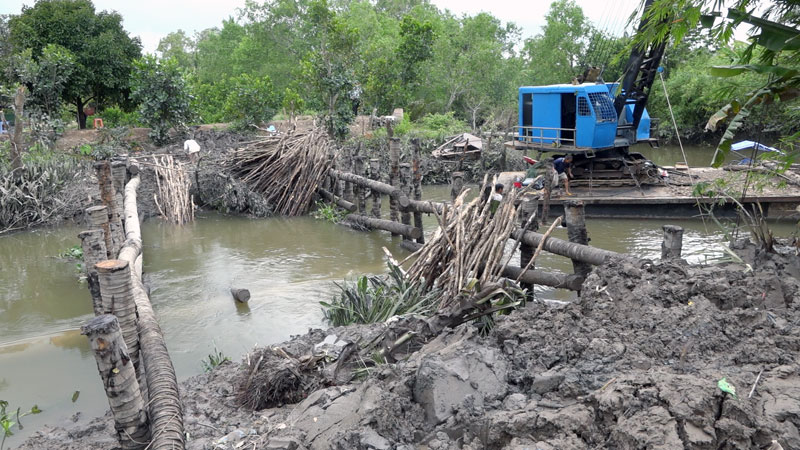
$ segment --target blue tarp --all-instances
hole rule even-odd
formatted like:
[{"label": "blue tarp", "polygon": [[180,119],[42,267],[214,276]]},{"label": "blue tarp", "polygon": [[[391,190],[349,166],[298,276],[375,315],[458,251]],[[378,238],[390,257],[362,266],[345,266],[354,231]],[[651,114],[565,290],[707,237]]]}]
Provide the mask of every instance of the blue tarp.
[{"label": "blue tarp", "polygon": [[746,149],[750,149],[755,147],[758,151],[769,152],[775,152],[783,154],[781,150],[758,143],[751,141],[748,140],[735,143],[730,146],[733,151],[738,151]]}]

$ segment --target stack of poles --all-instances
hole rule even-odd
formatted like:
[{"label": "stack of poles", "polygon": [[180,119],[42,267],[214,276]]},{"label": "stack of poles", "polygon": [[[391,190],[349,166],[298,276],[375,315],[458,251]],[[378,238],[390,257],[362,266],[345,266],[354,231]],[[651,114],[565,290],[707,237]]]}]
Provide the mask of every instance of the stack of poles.
[{"label": "stack of poles", "polygon": [[123,161],[100,161],[95,166],[99,186],[101,203],[86,210],[90,229],[80,233],[95,317],[82,326],[82,333],[88,337],[109,402],[120,447],[124,449],[185,449],[185,440],[182,412],[175,373],[160,329],[142,281],[142,243],[136,198],[136,193],[140,182],[137,166]]},{"label": "stack of poles", "polygon": [[[444,203],[422,201],[421,174],[419,162],[419,143],[412,141],[412,163],[400,164],[400,140],[392,137],[389,144],[389,183],[381,182],[381,164],[379,159],[369,159],[369,174],[363,157],[347,155],[345,165],[352,167],[355,173],[332,169],[328,173],[328,189],[319,188],[318,192],[325,200],[351,212],[344,220],[361,228],[388,231],[394,236],[403,236],[402,246],[410,250],[418,250],[424,242],[421,213],[442,213]],[[565,203],[565,222],[567,226],[568,241],[543,235],[537,232],[539,226],[547,221],[551,183],[546,182],[544,196],[541,203],[538,196],[528,194],[521,199],[520,227],[513,232],[511,238],[519,241],[520,257],[520,267],[507,266],[504,275],[518,279],[532,293],[534,284],[579,291],[582,283],[593,265],[600,265],[613,258],[635,259],[627,255],[588,246],[589,239],[585,221],[585,210],[583,202],[572,200]],[[534,270],[534,264],[529,264],[537,248],[541,243],[543,251],[570,258],[573,263],[573,274],[567,274]],[[464,173],[454,171],[451,175],[451,197],[455,198],[464,191]],[[383,195],[388,195],[390,200],[390,221],[381,218],[381,204]],[[664,230],[673,243],[678,240],[675,232]],[[372,201],[372,208],[368,212],[366,197],[368,191]],[[537,214],[535,220],[528,224],[528,218],[533,214]],[[354,189],[357,194],[349,195]]]}]

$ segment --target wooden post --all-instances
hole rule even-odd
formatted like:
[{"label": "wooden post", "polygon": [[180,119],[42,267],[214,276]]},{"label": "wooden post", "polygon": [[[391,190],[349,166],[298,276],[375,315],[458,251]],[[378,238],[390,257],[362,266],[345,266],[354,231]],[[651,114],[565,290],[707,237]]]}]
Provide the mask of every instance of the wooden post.
[{"label": "wooden post", "polygon": [[96,316],[103,314],[102,301],[98,278],[98,273],[94,265],[108,258],[105,240],[105,232],[101,229],[93,229],[79,233],[78,237],[80,238],[83,252],[84,267],[86,268],[87,278],[89,290],[92,297],[93,311]]},{"label": "wooden post", "polygon": [[103,312],[105,314],[113,314],[119,319],[119,325],[124,337],[127,348],[135,367],[138,367],[139,357],[139,335],[137,325],[136,305],[133,296],[133,287],[131,277],[131,269],[128,261],[113,259],[99,262],[95,266],[98,272]]},{"label": "wooden post", "polygon": [[[357,184],[356,189],[356,197],[358,209],[359,213],[363,215],[367,214],[366,205],[367,188]],[[364,157],[359,155],[360,156],[356,156],[354,162],[355,174],[364,177],[366,176],[365,168],[365,164]]]},{"label": "wooden post", "polygon": [[465,173],[461,172],[451,172],[451,199],[454,201],[461,193],[463,189],[464,183],[463,178]]},{"label": "wooden post", "polygon": [[[411,164],[407,163],[400,164],[400,179],[402,192],[408,198],[411,194],[412,186],[411,185],[412,171]],[[405,208],[401,213],[401,223],[407,226],[411,226],[411,213]],[[409,239],[406,235],[403,239]]]},{"label": "wooden post", "polygon": [[87,215],[89,227],[102,229],[104,233],[103,237],[105,242],[106,256],[104,259],[114,258],[111,254],[111,250],[113,247],[112,235],[111,233],[108,214],[106,206],[94,206],[86,209],[85,211]]},{"label": "wooden post", "polygon": [[551,157],[544,160],[543,168],[544,174],[544,195],[541,218],[541,223],[547,223],[549,219],[549,213],[552,190],[553,173],[553,161]]},{"label": "wooden post", "polygon": [[231,288],[230,291],[235,300],[242,303],[247,303],[250,298],[250,293],[248,289]]},{"label": "wooden post", "polygon": [[[371,189],[372,203],[372,216],[379,219],[381,218],[381,193],[375,189]],[[380,171],[380,159],[375,158],[370,160],[370,178],[375,181],[380,181],[381,176]]]},{"label": "wooden post", "polygon": [[[417,201],[422,201],[422,177],[420,165],[420,143],[418,138],[414,138],[412,141],[412,148],[413,152],[412,157],[413,192],[413,199]],[[418,211],[414,211],[414,226],[421,229],[423,228],[422,213]],[[417,243],[422,244],[424,243],[424,236],[417,239]]]},{"label": "wooden post", "polygon": [[[522,229],[528,224],[528,221],[533,215],[538,213],[538,195],[529,195],[522,196],[522,199],[519,208],[519,224]],[[520,267],[523,268],[527,267],[534,254],[535,248],[521,240],[520,245]],[[522,282],[522,287],[528,290],[529,298],[533,298],[534,290],[534,285]],[[534,218],[533,222],[526,228],[529,231],[538,231],[538,218]],[[531,270],[535,267],[532,264]]]},{"label": "wooden post", "polygon": [[664,236],[662,246],[662,260],[676,259],[680,259],[682,250],[682,244],[683,228],[678,226],[670,225],[663,225]]},{"label": "wooden post", "polygon": [[113,182],[114,189],[118,194],[122,195],[124,191],[126,180],[127,182],[127,174],[126,161],[117,159],[112,161],[111,166],[111,170]]},{"label": "wooden post", "polygon": [[[390,138],[389,153],[390,163],[389,180],[389,184],[394,187],[400,187],[400,174],[399,163],[401,150],[400,147],[400,138]],[[397,200],[391,197],[390,202],[390,220],[395,222],[399,221],[399,210]]]},{"label": "wooden post", "polygon": [[[350,202],[355,204],[354,185],[351,181],[346,181],[344,188],[344,199]],[[354,162],[352,152],[350,149],[347,153],[347,171],[353,174],[353,170]]]},{"label": "wooden post", "polygon": [[[588,245],[589,240],[585,222],[585,213],[584,202],[577,200],[569,200],[564,203],[565,217],[567,225],[568,237],[569,241],[575,243],[583,245]],[[575,274],[585,277],[591,272],[591,265],[574,259],[572,261]]]},{"label": "wooden post", "polygon": [[95,163],[96,173],[100,190],[102,204],[108,207],[109,227],[111,234],[111,245],[107,249],[110,254],[110,258],[115,258],[119,252],[125,239],[120,214],[122,210],[122,205],[117,205],[118,200],[114,188],[111,172],[111,166],[108,161],[99,161]]},{"label": "wooden post", "polygon": [[145,405],[134,367],[131,361],[117,318],[113,315],[105,314],[93,318],[81,328],[82,334],[87,336],[96,359],[97,367],[105,389],[114,418],[114,423],[120,445],[124,449],[141,449],[146,447],[150,440],[150,433]]},{"label": "wooden post", "polygon": [[501,145],[501,155],[500,159],[501,171],[507,171],[507,148],[504,142],[508,142],[508,129],[505,130],[503,141],[503,145]]}]

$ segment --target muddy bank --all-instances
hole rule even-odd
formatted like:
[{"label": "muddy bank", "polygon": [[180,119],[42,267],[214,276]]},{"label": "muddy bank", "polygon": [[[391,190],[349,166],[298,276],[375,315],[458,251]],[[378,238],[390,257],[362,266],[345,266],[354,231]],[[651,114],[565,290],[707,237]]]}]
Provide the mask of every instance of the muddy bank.
[{"label": "muddy bank", "polygon": [[[754,272],[737,263],[706,267],[669,263],[639,266],[614,262],[596,269],[587,279],[579,302],[560,305],[536,301],[498,320],[488,336],[481,336],[472,325],[463,325],[413,349],[399,361],[359,370],[357,379],[340,384],[335,361],[348,345],[364,347],[398,323],[315,330],[270,349],[257,349],[239,364],[229,363],[181,384],[190,449],[231,448],[244,441],[241,448],[342,449],[480,448],[607,449],[665,448],[734,449],[767,448],[775,439],[786,449],[800,449],[800,284],[786,273],[797,259],[770,257],[762,258]],[[110,446],[113,430],[107,417],[93,420],[90,424],[47,429],[34,435],[22,448],[78,449]],[[275,397],[277,406],[254,411],[241,406],[241,401],[276,388],[263,384],[264,377],[285,380],[282,353],[295,358],[321,358],[328,362],[320,375],[303,379],[311,384],[283,385],[277,390],[288,397]],[[723,378],[736,387],[737,398],[722,392],[716,385]],[[419,319],[403,318],[401,325],[415,326]],[[267,368],[252,376],[255,365]]]}]

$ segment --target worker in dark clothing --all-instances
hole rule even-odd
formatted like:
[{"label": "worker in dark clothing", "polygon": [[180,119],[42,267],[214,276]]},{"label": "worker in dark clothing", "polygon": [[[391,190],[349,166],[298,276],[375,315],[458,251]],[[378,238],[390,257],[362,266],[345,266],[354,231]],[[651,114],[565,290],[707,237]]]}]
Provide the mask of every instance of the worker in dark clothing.
[{"label": "worker in dark clothing", "polygon": [[570,192],[569,185],[569,179],[572,178],[572,162],[573,158],[572,155],[565,155],[567,156],[555,159],[553,165],[557,175],[557,179],[556,179],[554,184],[558,185],[558,180],[563,180],[565,188],[566,195],[570,196],[574,195]]}]

